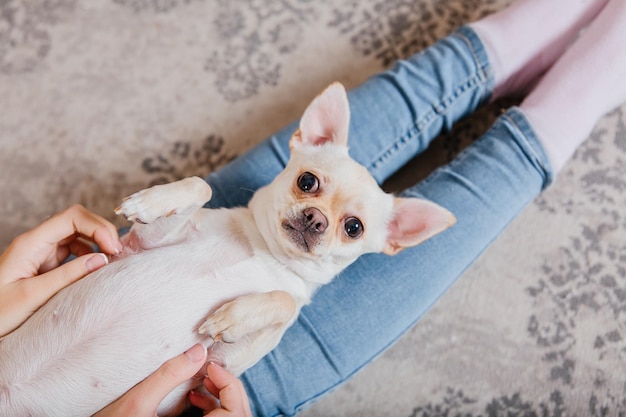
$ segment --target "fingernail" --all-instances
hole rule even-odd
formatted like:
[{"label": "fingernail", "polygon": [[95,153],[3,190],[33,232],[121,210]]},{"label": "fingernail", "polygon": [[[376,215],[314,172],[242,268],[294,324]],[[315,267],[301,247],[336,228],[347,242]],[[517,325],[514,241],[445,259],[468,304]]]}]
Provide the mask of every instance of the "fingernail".
[{"label": "fingernail", "polygon": [[123,246],[121,242],[117,241],[115,241],[115,247],[116,255],[119,255],[122,251],[123,250]]},{"label": "fingernail", "polygon": [[204,360],[205,356],[206,350],[203,345],[200,344],[196,344],[191,348],[184,352],[185,356],[192,362],[198,362],[202,360]]},{"label": "fingernail", "polygon": [[85,265],[88,271],[92,272],[97,270],[108,264],[108,259],[105,254],[101,253],[97,253],[92,256],[86,260]]}]

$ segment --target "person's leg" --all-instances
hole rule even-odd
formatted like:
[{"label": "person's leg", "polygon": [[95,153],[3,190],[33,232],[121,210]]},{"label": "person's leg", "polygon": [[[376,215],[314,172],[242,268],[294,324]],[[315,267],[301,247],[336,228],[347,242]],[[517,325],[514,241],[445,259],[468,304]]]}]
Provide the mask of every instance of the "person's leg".
[{"label": "person's leg", "polygon": [[[377,75],[349,93],[352,118],[349,136],[352,156],[369,169],[372,174],[381,183],[412,158],[426,148],[433,138],[492,97],[495,88],[497,98],[520,90],[525,84],[533,81],[549,67],[576,35],[577,31],[591,20],[608,0],[517,0],[512,6],[473,23],[405,61],[401,61],[391,70]],[[254,191],[269,182],[284,166],[288,158],[288,141],[296,126],[295,122],[208,178],[215,191],[211,207],[245,205]]]},{"label": "person's leg", "polygon": [[583,34],[546,74],[520,106],[541,138],[554,170],[558,171],[572,155],[576,149],[589,134],[599,118],[622,103],[626,94],[626,0],[611,0]]},{"label": "person's leg", "polygon": [[[256,415],[290,415],[343,382],[381,353],[415,323],[522,209],[549,183],[554,172],[545,149],[577,146],[581,133],[570,131],[571,137],[540,126],[537,130],[524,113],[526,105],[530,114],[538,109],[550,128],[550,117],[554,118],[556,126],[566,129],[558,115],[566,110],[571,118],[584,120],[585,136],[601,114],[626,101],[626,88],[616,82],[624,76],[626,56],[616,53],[625,33],[612,25],[624,20],[626,6],[622,0],[613,0],[584,35],[554,67],[554,71],[567,81],[546,83],[552,77],[549,73],[522,105],[522,109],[514,108],[499,118],[492,129],[451,163],[435,172],[428,179],[403,193],[427,198],[451,210],[458,218],[454,227],[416,248],[410,249],[393,258],[376,255],[364,256],[332,283],[320,289],[312,304],[303,309],[299,319],[285,335],[280,345],[264,359],[242,376]],[[555,106],[552,97],[570,98],[572,85],[585,87],[581,99],[588,100],[587,104],[561,102]],[[611,65],[606,71],[616,70],[614,76],[589,77],[591,69],[596,68],[598,60],[611,59]],[[608,46],[620,59],[613,59],[595,52]],[[564,65],[578,68],[568,77],[559,69]],[[562,137],[573,139],[564,146]],[[614,83],[606,83],[605,77]]]},{"label": "person's leg", "polygon": [[[472,112],[480,105],[489,99],[493,82],[484,50],[481,43],[471,29],[461,28],[458,32],[451,35],[422,52],[404,61],[400,61],[390,70],[374,76],[363,84],[348,93],[351,112],[349,138],[350,154],[358,162],[365,166],[380,183],[427,147],[431,141],[444,129],[449,129],[456,121]],[[208,207],[227,207],[246,204],[255,190],[268,183],[284,168],[289,157],[288,141],[298,125],[294,123],[238,158],[225,167],[211,174],[207,180],[214,190],[213,198]]]},{"label": "person's leg", "polygon": [[[456,213],[460,221],[453,229],[419,247],[391,259],[369,256],[362,259],[331,284],[321,289],[313,304],[307,308],[276,350],[243,376],[255,410],[259,415],[288,414],[340,383],[370,361],[396,339],[425,312],[511,220],[549,181],[551,171],[532,131],[521,114],[514,110],[503,116],[489,133],[454,162],[409,191],[436,201]],[[376,77],[350,94],[353,121],[350,134],[353,157],[368,167],[380,182],[426,147],[432,138],[487,99],[494,82],[482,45],[471,29],[466,28],[400,65],[396,69]],[[296,125],[286,129],[229,166],[210,176],[208,180],[216,191],[212,206],[228,206],[245,204],[256,188],[269,182],[282,168],[288,157],[287,142]],[[458,248],[459,252],[447,257],[451,247]]]},{"label": "person's leg", "polygon": [[494,99],[511,92],[524,90],[560,56],[576,37],[577,33],[593,19],[609,0],[518,0],[503,10],[478,21],[470,24],[485,45],[490,62],[494,69],[495,76]]},{"label": "person's leg", "polygon": [[408,190],[402,195],[426,198],[445,207],[457,216],[457,225],[417,247],[408,249],[396,256],[374,255],[363,256],[332,282],[319,290],[311,304],[303,309],[296,323],[287,331],[278,347],[242,376],[255,416],[291,415],[342,383],[384,351],[415,323],[499,234],[520,211],[550,182],[551,172],[547,159],[535,135],[521,112],[514,108],[503,115],[483,137],[465,150],[452,162],[436,171],[424,181]]}]

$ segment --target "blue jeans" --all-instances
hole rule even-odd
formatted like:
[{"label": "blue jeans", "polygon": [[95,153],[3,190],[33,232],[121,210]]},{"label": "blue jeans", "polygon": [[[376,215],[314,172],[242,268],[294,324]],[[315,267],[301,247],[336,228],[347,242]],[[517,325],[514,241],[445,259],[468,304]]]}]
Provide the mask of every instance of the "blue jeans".
[{"label": "blue jeans", "polygon": [[[242,376],[255,416],[292,415],[348,379],[378,356],[412,326],[460,276],[520,211],[550,183],[552,175],[548,160],[536,135],[519,109],[512,108],[498,119],[490,130],[449,164],[438,169],[422,182],[403,192],[403,196],[417,196],[436,202],[457,215],[457,225],[419,246],[405,251],[394,257],[376,254],[363,256],[331,283],[320,289],[309,306],[303,309],[297,321],[287,332],[278,347]],[[494,84],[492,71],[481,41],[470,28],[464,27],[435,45],[369,80],[349,94],[351,110],[350,152],[380,183],[426,148],[434,137],[489,99]],[[295,128],[295,124],[276,134],[226,167],[210,175],[208,181],[214,189],[212,207],[245,205],[254,190],[267,183],[285,166],[289,155],[288,141]]]}]

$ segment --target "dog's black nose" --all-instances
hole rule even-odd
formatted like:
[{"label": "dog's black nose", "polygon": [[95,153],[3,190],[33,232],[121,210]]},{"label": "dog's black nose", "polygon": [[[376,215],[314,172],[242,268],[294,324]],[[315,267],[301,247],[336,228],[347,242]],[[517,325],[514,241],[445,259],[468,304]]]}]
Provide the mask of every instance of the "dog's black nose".
[{"label": "dog's black nose", "polygon": [[310,207],[303,210],[303,214],[305,222],[307,229],[313,232],[319,233],[323,233],[327,229],[328,225],[328,220],[321,211],[313,207]]}]

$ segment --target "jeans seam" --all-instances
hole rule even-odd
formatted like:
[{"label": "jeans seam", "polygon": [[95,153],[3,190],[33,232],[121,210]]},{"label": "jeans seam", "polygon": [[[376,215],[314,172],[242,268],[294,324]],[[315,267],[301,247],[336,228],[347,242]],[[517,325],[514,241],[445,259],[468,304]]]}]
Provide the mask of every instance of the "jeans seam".
[{"label": "jeans seam", "polygon": [[[462,41],[470,51],[476,71],[455,86],[452,92],[439,99],[437,102],[431,104],[430,110],[420,118],[415,120],[413,124],[407,129],[405,134],[400,136],[387,147],[382,154],[370,164],[369,170],[374,171],[388,159],[397,152],[401,151],[405,144],[410,143],[422,134],[437,118],[436,116],[444,116],[448,111],[452,104],[459,100],[465,93],[475,86],[487,86],[489,81],[488,70],[488,63],[483,63],[476,52],[472,42],[463,34],[456,32],[451,35]],[[488,87],[487,90],[490,95],[491,91]]]},{"label": "jeans seam", "polygon": [[513,108],[509,112],[505,113],[502,117],[509,121],[510,125],[516,129],[518,133],[519,140],[523,143],[525,148],[531,153],[534,159],[543,172],[544,179],[543,188],[544,189],[552,182],[551,175],[551,169],[546,160],[543,153],[536,149],[534,144],[527,137],[528,133],[532,134],[535,132],[529,132],[522,126],[518,122],[516,115],[521,113],[517,108]]},{"label": "jeans seam", "polygon": [[405,134],[398,137],[371,165],[370,169],[374,170],[387,159],[402,149],[404,145],[412,142],[415,137],[419,137],[437,118],[436,116],[444,116],[448,111],[452,104],[457,101],[472,87],[476,85],[484,85],[483,77],[474,74],[457,85],[453,92],[443,97],[437,102],[432,104],[430,110],[420,118],[416,120],[407,130]]},{"label": "jeans seam", "polygon": [[[484,61],[482,60],[480,55],[476,50],[474,43],[468,38],[468,36],[457,31],[451,35],[458,38],[467,45],[467,47],[471,53],[475,64],[478,69],[477,73],[484,85],[488,84],[490,70],[490,64],[486,56]],[[460,29],[465,31],[472,30],[467,26]],[[492,89],[488,88],[489,93],[492,94]],[[479,39],[477,35],[474,36]],[[470,33],[474,33],[473,31]]]}]

